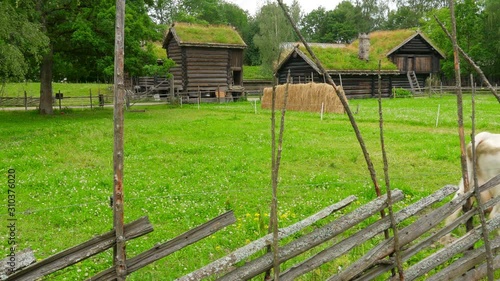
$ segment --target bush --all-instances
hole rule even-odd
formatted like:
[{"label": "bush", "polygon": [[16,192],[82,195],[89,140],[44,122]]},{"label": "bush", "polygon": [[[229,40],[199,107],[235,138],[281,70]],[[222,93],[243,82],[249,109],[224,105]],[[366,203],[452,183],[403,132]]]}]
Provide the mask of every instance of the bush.
[{"label": "bush", "polygon": [[396,98],[409,98],[413,97],[413,93],[409,90],[401,88],[394,88],[393,91],[393,97]]}]

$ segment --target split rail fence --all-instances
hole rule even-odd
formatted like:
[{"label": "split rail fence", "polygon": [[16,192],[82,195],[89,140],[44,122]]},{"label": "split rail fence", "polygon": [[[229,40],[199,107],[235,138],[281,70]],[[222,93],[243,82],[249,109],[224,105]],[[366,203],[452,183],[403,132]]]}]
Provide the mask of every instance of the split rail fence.
[{"label": "split rail fence", "polygon": [[[396,266],[394,257],[395,245],[392,237],[386,239],[382,236],[385,230],[391,229],[391,222],[389,217],[380,218],[379,213],[389,207],[387,197],[383,195],[343,215],[338,213],[358,199],[354,196],[350,196],[293,225],[280,229],[279,236],[281,243],[278,252],[278,257],[281,268],[280,280],[293,280],[322,266],[349,254],[360,245],[365,245],[366,252],[358,259],[340,269],[325,280],[396,280],[397,276],[391,276],[391,272]],[[404,267],[405,280],[415,280],[425,276],[425,280],[479,280],[487,275],[485,249],[481,246],[471,249],[475,245],[480,245],[483,237],[481,226],[466,233],[449,244],[442,246],[438,241],[469,219],[477,215],[480,208],[486,209],[498,203],[500,198],[492,199],[464,214],[453,223],[447,226],[442,225],[443,220],[462,206],[467,199],[474,195],[471,192],[457,196],[447,203],[442,203],[443,199],[455,193],[457,187],[449,185],[415,203],[405,207],[393,214],[399,230],[399,246]],[[273,253],[262,254],[262,250],[272,243],[272,234],[268,234],[201,268],[177,279],[178,281],[199,280],[210,277],[219,280],[249,280],[273,268]],[[34,263],[8,276],[3,275],[3,280],[34,280],[74,264],[113,247],[116,242],[113,230],[81,244]],[[164,243],[126,260],[128,275],[157,260],[165,257],[212,234],[236,221],[233,211],[229,211]],[[133,243],[133,239],[154,231],[146,216],[124,226],[127,243]],[[500,267],[500,236],[491,241],[495,271]],[[112,267],[87,280],[115,280],[116,270]],[[500,174],[479,188],[481,192],[500,184]],[[492,232],[500,227],[500,216],[487,221],[488,231]],[[393,190],[391,201],[397,204],[405,198],[401,190]],[[337,218],[307,232],[312,226],[333,213]]]}]

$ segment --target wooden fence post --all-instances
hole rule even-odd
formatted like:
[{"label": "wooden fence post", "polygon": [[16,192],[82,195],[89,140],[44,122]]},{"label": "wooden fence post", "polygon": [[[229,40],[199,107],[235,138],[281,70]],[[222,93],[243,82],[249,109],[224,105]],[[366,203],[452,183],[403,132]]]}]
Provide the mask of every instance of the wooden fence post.
[{"label": "wooden fence post", "polygon": [[114,227],[116,235],[116,244],[114,248],[114,263],[118,281],[122,281],[126,279],[127,272],[126,259],[126,253],[125,249],[126,243],[124,235],[123,184],[124,136],[123,121],[124,110],[123,106],[125,89],[124,82],[124,30],[125,0],[116,0],[115,44],[114,79],[114,152],[113,158],[114,166],[114,184],[113,192],[114,204],[113,208],[114,220]]},{"label": "wooden fence post", "polygon": [[169,78],[170,90],[169,88],[170,92],[170,102],[171,104],[174,103],[174,95],[175,91],[174,86],[174,79],[173,75]]},{"label": "wooden fence post", "polygon": [[26,112],[27,110],[27,93],[28,92],[24,91],[24,105]]}]

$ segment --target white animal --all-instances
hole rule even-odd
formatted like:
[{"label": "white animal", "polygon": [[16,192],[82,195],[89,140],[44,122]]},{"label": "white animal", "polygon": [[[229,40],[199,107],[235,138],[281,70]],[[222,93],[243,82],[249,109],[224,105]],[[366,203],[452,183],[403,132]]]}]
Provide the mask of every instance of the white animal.
[{"label": "white animal", "polygon": [[[481,132],[475,136],[476,171],[477,175],[478,186],[482,185],[500,173],[500,134],[494,134],[487,132]],[[466,156],[470,190],[473,190],[475,185],[474,183],[472,153],[472,143],[469,143],[467,147]],[[481,200],[483,203],[500,195],[500,184],[481,193]],[[486,211],[490,213],[489,217],[492,218],[500,212],[500,204],[498,204]],[[446,219],[446,225],[448,225],[458,217],[461,210],[459,209]],[[459,182],[459,189],[455,195],[456,197],[464,193],[464,189],[463,178]]]}]

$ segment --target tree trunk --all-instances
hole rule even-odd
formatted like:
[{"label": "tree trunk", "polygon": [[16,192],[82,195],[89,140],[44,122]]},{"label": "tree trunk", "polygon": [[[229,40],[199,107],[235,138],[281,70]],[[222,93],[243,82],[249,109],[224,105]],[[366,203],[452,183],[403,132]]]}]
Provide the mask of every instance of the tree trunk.
[{"label": "tree trunk", "polygon": [[50,51],[44,55],[41,65],[40,82],[40,102],[39,106],[40,114],[49,115],[53,114],[53,107],[52,82],[53,72],[52,74],[53,60],[53,51],[50,47]]}]

